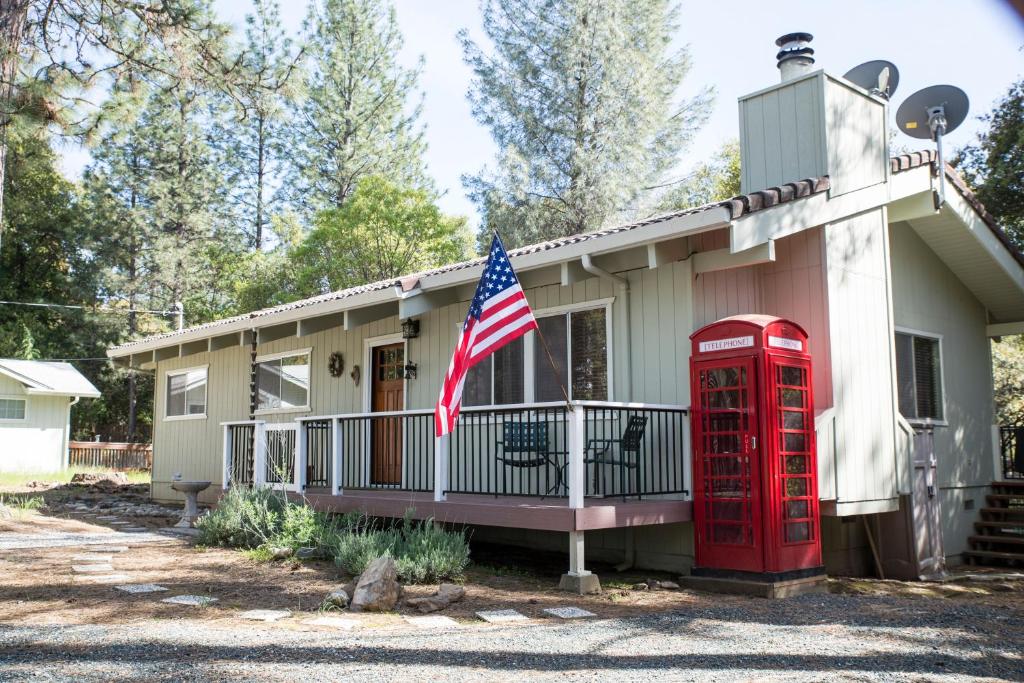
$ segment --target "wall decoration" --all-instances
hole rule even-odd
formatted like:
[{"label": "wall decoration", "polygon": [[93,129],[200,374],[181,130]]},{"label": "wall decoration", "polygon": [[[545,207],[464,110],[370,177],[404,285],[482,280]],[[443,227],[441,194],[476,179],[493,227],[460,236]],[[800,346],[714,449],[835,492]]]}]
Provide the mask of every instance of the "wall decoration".
[{"label": "wall decoration", "polygon": [[360,382],[361,374],[360,365],[354,365],[350,374],[350,376],[356,386],[358,387]]},{"label": "wall decoration", "polygon": [[328,367],[330,375],[336,378],[342,376],[344,369],[344,359],[342,353],[338,352],[332,352],[329,357]]}]

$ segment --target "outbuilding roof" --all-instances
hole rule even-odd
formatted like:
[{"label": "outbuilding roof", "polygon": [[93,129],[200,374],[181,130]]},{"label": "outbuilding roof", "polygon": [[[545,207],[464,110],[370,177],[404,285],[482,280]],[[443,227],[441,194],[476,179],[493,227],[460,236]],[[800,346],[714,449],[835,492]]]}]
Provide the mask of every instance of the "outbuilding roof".
[{"label": "outbuilding roof", "polygon": [[101,395],[94,385],[73,366],[67,362],[36,361],[13,359],[0,359],[0,373],[23,384],[28,394],[39,395],[73,396],[97,398]]}]

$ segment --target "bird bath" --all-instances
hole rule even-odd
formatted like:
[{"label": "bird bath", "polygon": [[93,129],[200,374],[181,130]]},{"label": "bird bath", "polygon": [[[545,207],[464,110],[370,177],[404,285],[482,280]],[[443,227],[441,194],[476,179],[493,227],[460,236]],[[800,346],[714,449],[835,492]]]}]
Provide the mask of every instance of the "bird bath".
[{"label": "bird bath", "polygon": [[197,494],[210,486],[212,482],[206,481],[175,481],[170,484],[172,489],[185,494],[186,499],[184,512],[182,518],[175,526],[185,528],[191,528],[195,520],[199,515]]}]

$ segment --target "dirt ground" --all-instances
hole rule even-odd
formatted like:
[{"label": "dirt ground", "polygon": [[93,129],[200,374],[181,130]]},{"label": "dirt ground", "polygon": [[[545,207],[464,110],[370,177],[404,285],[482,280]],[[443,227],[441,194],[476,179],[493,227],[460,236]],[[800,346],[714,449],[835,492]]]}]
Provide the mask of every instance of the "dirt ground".
[{"label": "dirt ground", "polygon": [[[89,551],[87,546],[0,551],[0,622],[29,625],[58,624],[130,624],[148,620],[198,619],[226,625],[240,623],[236,614],[247,609],[285,609],[313,616],[327,593],[351,580],[332,563],[320,561],[257,562],[239,551],[197,547],[185,539],[169,538],[161,543],[132,545],[130,551],[111,554],[114,573],[130,575],[129,583],[157,583],[170,589],[165,593],[130,595],[72,572],[72,555]],[[482,624],[474,614],[481,610],[513,608],[533,619],[551,619],[543,613],[544,608],[575,605],[607,618],[638,616],[711,605],[742,605],[755,610],[768,601],[679,590],[632,590],[631,585],[649,579],[670,580],[676,577],[647,571],[616,573],[609,568],[597,568],[605,590],[597,596],[576,596],[557,590],[557,578],[565,559],[494,546],[473,546],[474,561],[464,579],[466,598],[441,613],[464,623]],[[1024,575],[992,575],[990,581],[962,580],[928,584],[860,579],[831,579],[828,590],[842,594],[964,600],[1016,611],[1024,611]],[[124,487],[122,492],[65,488],[35,492],[50,501],[50,508],[0,521],[0,534],[53,532],[114,533],[116,527],[59,507],[69,500],[146,500],[142,487]],[[395,614],[359,615],[363,626],[408,627],[400,615],[418,613],[401,605]],[[215,596],[220,600],[204,609],[160,603],[160,598],[184,594]],[[172,516],[132,517],[132,521],[156,531],[176,521]],[[308,630],[318,629],[293,618],[274,624],[277,628]],[[405,598],[431,594],[437,586],[410,586],[405,588]],[[117,534],[117,543],[123,543],[128,534]]]}]

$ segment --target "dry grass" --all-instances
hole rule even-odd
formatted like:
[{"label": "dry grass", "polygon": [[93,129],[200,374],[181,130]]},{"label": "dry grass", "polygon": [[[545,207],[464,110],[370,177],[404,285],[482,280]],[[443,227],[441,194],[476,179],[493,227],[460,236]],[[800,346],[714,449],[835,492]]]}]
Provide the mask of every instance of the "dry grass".
[{"label": "dry grass", "polygon": [[[90,468],[77,467],[64,470],[49,472],[0,472],[0,489],[11,490],[23,490],[29,482],[55,482],[61,484],[68,484],[75,473],[84,473],[103,474],[111,471],[101,468]],[[131,484],[150,484],[151,474],[147,471],[132,470],[124,472]]]}]

